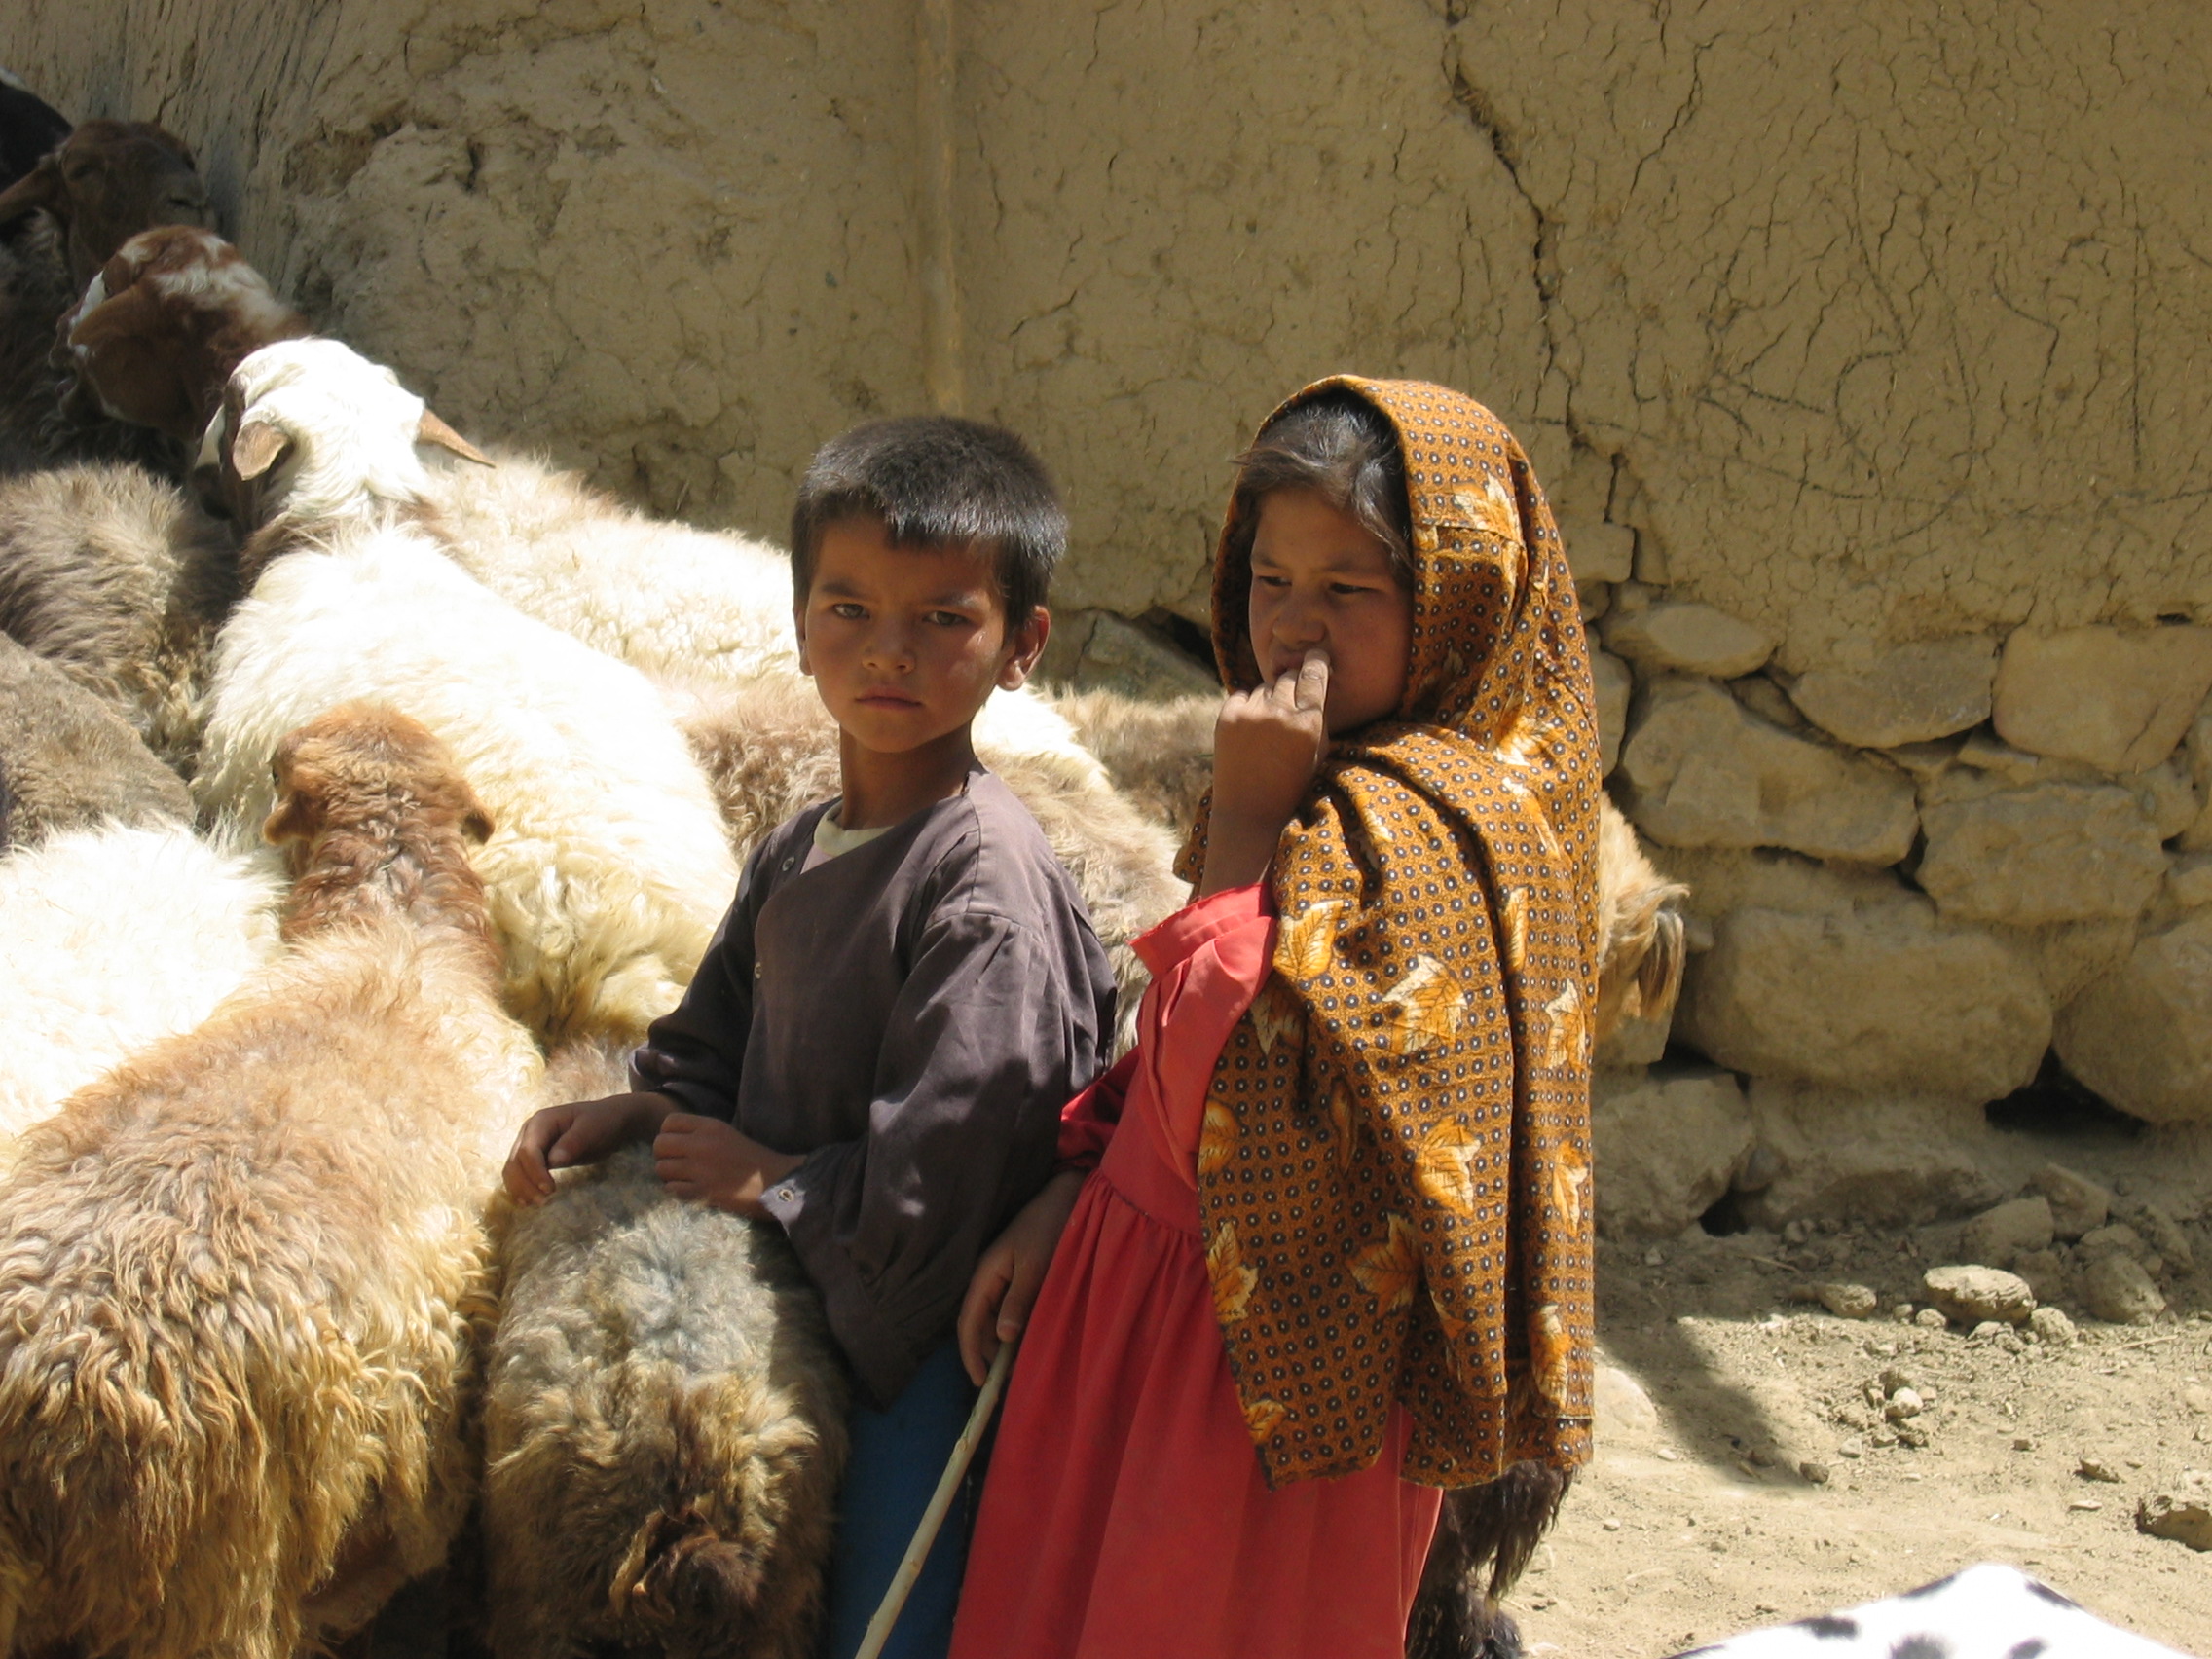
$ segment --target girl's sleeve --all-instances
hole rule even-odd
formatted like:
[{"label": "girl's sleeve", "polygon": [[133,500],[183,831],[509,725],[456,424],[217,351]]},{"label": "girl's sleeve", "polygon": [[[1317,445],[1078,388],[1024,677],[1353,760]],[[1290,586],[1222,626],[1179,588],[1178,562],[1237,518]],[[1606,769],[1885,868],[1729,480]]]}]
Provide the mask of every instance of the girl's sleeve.
[{"label": "girl's sleeve", "polygon": [[1134,942],[1153,978],[1140,1013],[1138,1049],[1133,1053],[1149,1087],[1145,1091],[1154,1110],[1162,1113],[1162,1142],[1178,1152],[1176,1166],[1196,1188],[1196,1152],[1206,1094],[1223,1046],[1265,983],[1271,969],[1275,921],[1269,886],[1264,880],[1198,900]]},{"label": "girl's sleeve", "polygon": [[1057,1146],[1056,1167],[1087,1172],[1097,1167],[1119,1123],[1139,1055],[1133,1050],[1062,1107]]}]

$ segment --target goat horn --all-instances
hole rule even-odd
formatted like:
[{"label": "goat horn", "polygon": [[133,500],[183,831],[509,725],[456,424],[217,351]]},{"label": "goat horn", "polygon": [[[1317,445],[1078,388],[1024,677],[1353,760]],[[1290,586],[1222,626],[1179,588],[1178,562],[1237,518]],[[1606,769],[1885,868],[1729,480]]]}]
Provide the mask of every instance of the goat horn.
[{"label": "goat horn", "polygon": [[461,436],[433,412],[425,407],[419,421],[417,442],[436,445],[472,461],[488,466],[496,464],[491,459]]}]

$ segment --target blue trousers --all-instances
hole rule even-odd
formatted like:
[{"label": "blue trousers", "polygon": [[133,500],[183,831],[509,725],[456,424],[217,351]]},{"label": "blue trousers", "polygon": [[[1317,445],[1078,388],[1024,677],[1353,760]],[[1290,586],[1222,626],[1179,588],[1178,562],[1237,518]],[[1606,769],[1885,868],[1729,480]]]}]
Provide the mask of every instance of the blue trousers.
[{"label": "blue trousers", "polygon": [[[849,1415],[850,1457],[840,1495],[836,1540],[829,1583],[824,1654],[830,1659],[853,1658],[927,1507],[976,1399],[953,1341],[931,1355],[898,1400],[881,1413],[856,1402]],[[966,1556],[974,1497],[974,1478],[963,1484],[884,1650],[885,1659],[943,1659],[947,1655]]]}]

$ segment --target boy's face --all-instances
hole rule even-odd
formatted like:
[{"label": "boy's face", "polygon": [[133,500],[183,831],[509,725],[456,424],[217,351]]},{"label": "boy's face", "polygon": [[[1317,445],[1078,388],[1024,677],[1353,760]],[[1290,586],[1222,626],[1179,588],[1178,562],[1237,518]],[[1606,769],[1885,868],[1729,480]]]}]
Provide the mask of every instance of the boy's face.
[{"label": "boy's face", "polygon": [[1385,546],[1351,516],[1308,488],[1281,488],[1262,497],[1252,549],[1247,622],[1256,663],[1267,681],[1297,671],[1309,648],[1320,647],[1329,657],[1330,671],[1323,715],[1330,734],[1346,732],[1393,713],[1405,694],[1412,635],[1414,598],[1395,573]]},{"label": "boy's face", "polygon": [[864,515],[832,523],[822,533],[809,590],[794,608],[801,663],[841,729],[866,749],[883,753],[907,752],[967,727],[996,688],[1014,689],[1024,683],[1050,633],[1049,616],[1042,610],[1010,634],[990,559],[965,548],[929,549],[893,546],[880,520]]}]

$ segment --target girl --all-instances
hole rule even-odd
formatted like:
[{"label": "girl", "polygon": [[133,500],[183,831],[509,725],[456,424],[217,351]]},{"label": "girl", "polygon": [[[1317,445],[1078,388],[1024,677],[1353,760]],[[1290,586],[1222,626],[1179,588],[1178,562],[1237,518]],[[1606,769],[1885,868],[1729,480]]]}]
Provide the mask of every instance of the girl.
[{"label": "girl", "polygon": [[961,1318],[972,1372],[1022,1328],[1025,1288],[1042,1277],[985,1486],[953,1646],[954,1659],[1376,1659],[1398,1654],[1444,1489],[1493,1482],[1520,1459],[1564,1472],[1589,1456],[1592,1294],[1587,1019],[1595,980],[1598,740],[1587,652],[1559,535],[1523,451],[1488,410],[1434,385],[1336,378],[1309,387],[1272,416],[1243,459],[1219,546],[1213,607],[1217,661],[1232,691],[1218,725],[1214,791],[1183,855],[1195,902],[1136,943],[1152,975],[1135,1050],[1063,1115],[1062,1161],[1098,1171],[1059,1175],[981,1261]]}]

